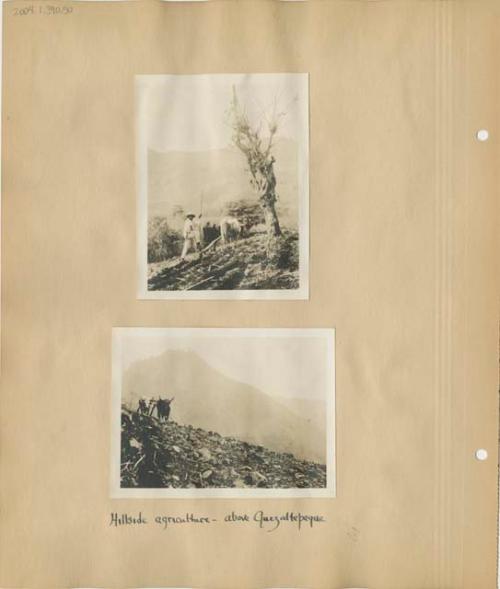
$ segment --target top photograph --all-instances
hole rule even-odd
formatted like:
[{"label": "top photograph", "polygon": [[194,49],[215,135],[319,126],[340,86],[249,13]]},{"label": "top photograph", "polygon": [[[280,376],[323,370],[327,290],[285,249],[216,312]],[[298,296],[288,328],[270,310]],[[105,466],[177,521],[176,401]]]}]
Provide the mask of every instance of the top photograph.
[{"label": "top photograph", "polygon": [[309,299],[309,78],[308,74],[260,74],[140,75],[135,77],[135,119],[137,186],[137,297],[141,299]]}]

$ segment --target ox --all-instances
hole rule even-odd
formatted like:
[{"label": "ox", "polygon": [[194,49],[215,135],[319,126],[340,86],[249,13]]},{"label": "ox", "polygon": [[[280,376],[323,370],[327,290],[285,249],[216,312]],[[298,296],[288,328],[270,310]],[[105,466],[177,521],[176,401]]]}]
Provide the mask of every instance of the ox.
[{"label": "ox", "polygon": [[174,399],[174,396],[170,399],[163,399],[159,398],[156,402],[157,415],[160,422],[164,421],[168,421],[170,414],[171,408],[171,404]]},{"label": "ox", "polygon": [[235,217],[227,216],[221,219],[220,228],[220,232],[223,244],[228,242],[237,240],[241,235],[242,227],[239,221]]}]

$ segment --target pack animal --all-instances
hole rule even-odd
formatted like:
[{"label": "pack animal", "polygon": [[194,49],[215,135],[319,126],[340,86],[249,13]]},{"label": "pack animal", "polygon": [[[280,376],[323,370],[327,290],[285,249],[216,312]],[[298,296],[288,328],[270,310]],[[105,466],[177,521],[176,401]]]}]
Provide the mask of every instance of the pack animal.
[{"label": "pack animal", "polygon": [[170,415],[171,409],[171,404],[174,399],[174,396],[170,399],[163,399],[159,398],[156,403],[157,416],[160,422],[168,421]]},{"label": "pack animal", "polygon": [[221,219],[220,228],[221,237],[223,243],[228,243],[236,240],[240,238],[242,231],[242,227],[239,221],[235,217],[227,216]]}]

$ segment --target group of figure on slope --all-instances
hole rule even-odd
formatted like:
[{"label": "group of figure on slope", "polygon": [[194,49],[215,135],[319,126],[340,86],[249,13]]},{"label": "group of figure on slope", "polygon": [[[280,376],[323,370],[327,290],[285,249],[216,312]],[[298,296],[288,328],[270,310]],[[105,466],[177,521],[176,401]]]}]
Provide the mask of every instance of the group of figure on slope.
[{"label": "group of figure on slope", "polygon": [[147,400],[143,397],[139,400],[137,413],[144,415],[152,416],[156,410],[158,421],[168,421],[171,410],[171,404],[175,397],[162,399],[159,395],[157,399],[153,398]]},{"label": "group of figure on slope", "polygon": [[204,245],[214,244],[220,240],[225,243],[236,240],[241,236],[242,226],[236,217],[226,216],[221,219],[219,227],[214,223],[207,222],[203,226],[201,214],[197,216],[193,213],[188,213],[184,222],[183,233],[184,242],[181,256],[181,260],[185,260],[188,253],[192,252],[201,252]]}]

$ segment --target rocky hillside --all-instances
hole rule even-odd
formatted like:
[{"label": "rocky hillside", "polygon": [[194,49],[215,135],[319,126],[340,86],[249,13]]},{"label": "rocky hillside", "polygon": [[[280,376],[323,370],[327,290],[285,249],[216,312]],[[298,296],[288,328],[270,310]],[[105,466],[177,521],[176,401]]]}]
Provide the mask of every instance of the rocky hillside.
[{"label": "rocky hillside", "polygon": [[326,465],[298,459],[289,453],[280,453],[230,437],[224,437],[213,431],[208,431],[188,425],[181,425],[173,421],[161,423],[154,417],[147,416],[122,408],[121,458],[121,487],[126,488],[136,487],[147,488],[249,488],[253,487],[268,488],[320,488],[326,486]]},{"label": "rocky hillside", "polygon": [[266,233],[257,234],[225,245],[219,244],[200,255],[196,253],[191,253],[183,263],[177,258],[148,265],[148,290],[232,290],[295,289],[299,288],[299,270],[298,233],[294,231],[286,231],[283,236],[274,240],[269,245]]}]

